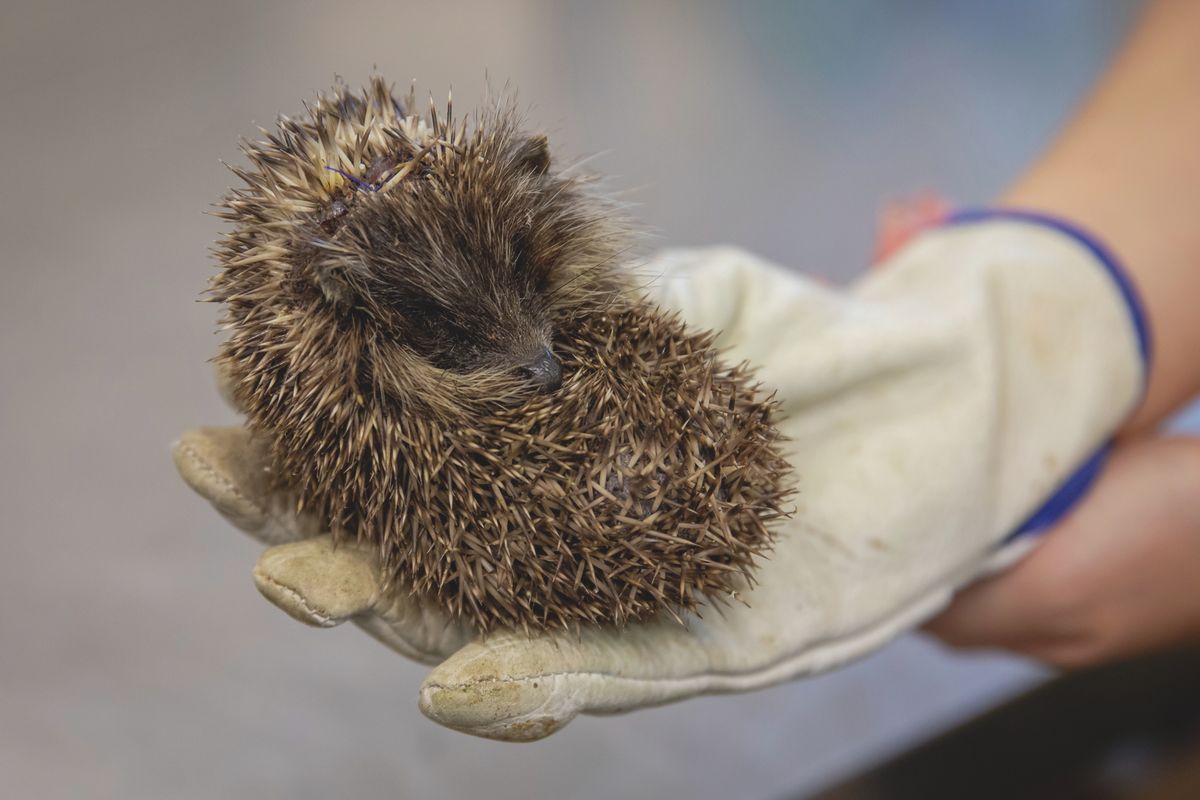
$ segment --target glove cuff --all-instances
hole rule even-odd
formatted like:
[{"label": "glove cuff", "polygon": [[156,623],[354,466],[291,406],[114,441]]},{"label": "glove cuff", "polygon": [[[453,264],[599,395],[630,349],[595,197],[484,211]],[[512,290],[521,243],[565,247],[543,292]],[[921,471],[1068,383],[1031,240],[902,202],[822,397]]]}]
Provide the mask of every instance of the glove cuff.
[{"label": "glove cuff", "polygon": [[[1053,215],[1021,209],[999,208],[972,208],[950,213],[939,225],[948,227],[979,224],[997,221],[1016,221],[1051,229],[1072,239],[1089,251],[1099,266],[1108,274],[1125,304],[1136,339],[1142,363],[1142,389],[1144,394],[1152,364],[1153,345],[1149,323],[1143,302],[1129,274],[1111,250],[1090,232],[1067,220]],[[1112,448],[1111,439],[1102,444],[1075,472],[1069,475],[1045,503],[1037,509],[1002,542],[1002,547],[1017,540],[1044,532],[1060,520],[1086,495],[1105,464]]]}]

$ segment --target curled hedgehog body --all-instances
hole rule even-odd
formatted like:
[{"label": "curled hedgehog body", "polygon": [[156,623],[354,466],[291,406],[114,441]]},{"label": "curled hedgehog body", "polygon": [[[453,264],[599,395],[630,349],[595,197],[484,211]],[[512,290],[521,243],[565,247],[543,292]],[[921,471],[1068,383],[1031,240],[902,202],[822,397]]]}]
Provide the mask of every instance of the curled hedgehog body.
[{"label": "curled hedgehog body", "polygon": [[228,335],[217,356],[253,429],[268,440],[279,479],[328,524],[336,538],[355,537],[376,546],[387,579],[486,631],[499,627],[538,629],[587,623],[616,624],[694,608],[704,598],[726,598],[751,576],[755,558],[766,551],[786,493],[771,400],[753,385],[747,368],[722,365],[710,334],[695,332],[638,296],[623,260],[624,231],[612,209],[583,179],[553,171],[545,137],[522,134],[510,104],[479,112],[471,125],[431,109],[427,118],[414,117],[377,77],[359,94],[342,87],[310,104],[303,119],[282,117],[263,142],[244,145],[250,166],[234,170],[246,183],[227,196],[220,214],[234,225],[217,250],[221,266],[209,293],[225,306]]}]

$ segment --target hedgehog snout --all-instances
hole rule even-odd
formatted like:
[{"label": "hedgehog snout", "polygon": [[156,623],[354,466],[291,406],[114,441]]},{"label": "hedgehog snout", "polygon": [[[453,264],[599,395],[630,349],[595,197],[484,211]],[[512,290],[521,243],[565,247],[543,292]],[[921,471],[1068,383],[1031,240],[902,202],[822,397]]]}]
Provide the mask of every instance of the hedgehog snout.
[{"label": "hedgehog snout", "polygon": [[562,383],[562,369],[561,364],[548,347],[543,346],[524,364],[517,371],[524,377],[529,379],[540,393],[549,393],[558,389]]}]

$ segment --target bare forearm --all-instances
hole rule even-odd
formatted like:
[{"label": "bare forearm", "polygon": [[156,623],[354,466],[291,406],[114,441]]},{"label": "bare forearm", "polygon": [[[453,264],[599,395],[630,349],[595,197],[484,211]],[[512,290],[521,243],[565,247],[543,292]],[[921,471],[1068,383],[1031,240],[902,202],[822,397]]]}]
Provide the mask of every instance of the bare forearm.
[{"label": "bare forearm", "polygon": [[1148,5],[1144,19],[1101,84],[1057,142],[1003,198],[1005,204],[1060,214],[1090,228],[1110,245],[1130,272],[1147,306],[1155,342],[1155,358],[1146,400],[1125,428],[1131,433],[1154,425],[1200,389],[1200,46],[1200,3],[1189,0],[1159,0]]}]

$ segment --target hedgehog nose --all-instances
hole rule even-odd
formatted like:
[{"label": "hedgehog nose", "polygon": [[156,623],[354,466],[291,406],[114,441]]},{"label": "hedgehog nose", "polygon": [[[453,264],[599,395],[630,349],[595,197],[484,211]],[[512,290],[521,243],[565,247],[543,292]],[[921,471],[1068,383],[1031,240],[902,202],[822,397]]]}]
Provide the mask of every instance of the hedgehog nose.
[{"label": "hedgehog nose", "polygon": [[547,393],[555,391],[562,385],[562,369],[560,363],[548,348],[544,347],[526,364],[518,370],[533,383],[541,393]]}]

